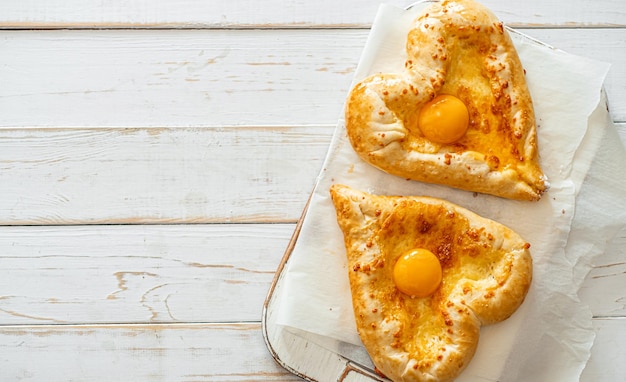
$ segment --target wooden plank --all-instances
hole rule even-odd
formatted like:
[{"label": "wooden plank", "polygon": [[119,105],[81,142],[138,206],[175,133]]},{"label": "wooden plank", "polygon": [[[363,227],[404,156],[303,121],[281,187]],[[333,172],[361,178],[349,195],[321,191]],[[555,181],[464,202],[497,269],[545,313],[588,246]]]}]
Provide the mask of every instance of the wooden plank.
[{"label": "wooden plank", "polygon": [[367,31],[261,31],[239,30],[224,31],[186,30],[105,30],[97,31],[0,31],[3,50],[0,60],[0,84],[0,127],[54,126],[59,127],[178,127],[250,125],[303,125],[336,122],[342,108],[342,103],[367,36]]},{"label": "wooden plank", "polygon": [[[90,381],[110,380],[157,381],[294,381],[300,380],[277,365],[270,356],[262,339],[260,323],[245,324],[115,325],[94,325],[0,326],[0,361],[3,378],[7,380],[34,379],[52,382],[73,380]],[[583,373],[581,382],[608,381],[626,380],[626,365],[623,361],[626,341],[626,320],[622,319],[593,320],[598,336],[589,362]]]},{"label": "wooden plank", "polygon": [[[208,127],[251,125],[255,126],[334,125],[339,117],[367,36],[368,30],[119,30],[76,31],[56,30],[52,31],[1,31],[0,80],[0,127]],[[619,53],[626,50],[626,28],[614,29],[530,29],[521,31],[552,45],[576,54],[612,63],[606,84],[612,115],[616,121],[626,121],[626,56]]]},{"label": "wooden plank", "polygon": [[246,127],[207,129],[192,128],[134,129],[0,129],[0,224],[91,224],[201,222],[295,222],[301,214],[322,165],[334,126],[309,126],[305,127]]},{"label": "wooden plank", "polygon": [[[294,222],[299,218],[320,170],[334,130],[333,126],[302,126],[298,127],[245,127],[210,129],[189,128],[143,129],[0,129],[0,225],[75,224],[242,222]],[[617,124],[622,140],[626,145],[626,124]]]},{"label": "wooden plank", "polygon": [[[161,1],[147,0],[134,1],[132,6],[121,0],[104,1],[94,0],[24,0],[17,2],[0,2],[0,28],[74,28],[95,27],[99,28],[124,27],[224,28],[329,27],[369,27],[381,2],[374,0],[359,1],[355,0],[325,0],[310,2],[272,0],[263,2],[262,6],[257,3],[249,1],[232,2],[192,0]],[[626,26],[626,3],[609,0],[599,0],[592,2],[584,0],[571,0],[566,7],[559,3],[537,0],[515,1],[481,0],[505,22],[516,25],[547,26]],[[414,0],[389,0],[388,3],[402,7],[412,4]]]},{"label": "wooden plank", "polygon": [[[214,222],[294,222],[299,218],[320,170],[335,126],[297,126],[293,127],[238,127],[210,129],[193,128],[131,129],[0,129],[0,225],[67,224],[187,223]],[[617,124],[622,140],[626,143],[626,124]]]},{"label": "wooden plank", "polygon": [[295,381],[299,380],[276,364],[267,351],[260,332],[260,323],[243,324],[122,325],[96,325],[80,326],[62,325],[40,326],[0,326],[0,359],[3,380],[44,380],[49,382],[64,381],[179,381],[183,382],[200,381]]},{"label": "wooden plank", "polygon": [[0,325],[47,324],[197,322],[243,322],[260,320],[263,302],[294,227],[290,224],[241,225],[214,224],[205,225],[142,226],[0,227]]},{"label": "wooden plank", "polygon": [[[119,323],[259,321],[263,302],[295,226],[290,224],[212,224],[202,225],[59,226],[0,227],[0,325]],[[615,243],[609,254],[602,259],[583,284],[581,299],[591,307],[593,315],[600,318],[626,316],[626,297],[623,255],[624,240]]]}]

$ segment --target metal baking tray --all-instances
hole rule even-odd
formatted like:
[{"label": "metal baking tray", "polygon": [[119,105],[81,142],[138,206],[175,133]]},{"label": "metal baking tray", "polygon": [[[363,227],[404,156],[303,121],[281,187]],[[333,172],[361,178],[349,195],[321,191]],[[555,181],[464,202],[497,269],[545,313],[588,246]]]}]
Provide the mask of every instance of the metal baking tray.
[{"label": "metal baking tray", "polygon": [[[388,381],[384,376],[377,374],[376,370],[364,348],[355,345],[282,326],[277,324],[277,307],[280,303],[280,297],[285,293],[283,280],[291,254],[298,240],[304,219],[309,208],[308,201],[298,222],[282,259],[279,265],[263,306],[262,319],[262,330],[265,341],[270,353],[277,363],[290,372],[299,377],[309,381],[336,381],[343,382]],[[518,34],[531,41],[549,48],[554,49],[542,42],[511,29],[507,28],[510,33]],[[415,3],[405,8],[409,9],[415,6],[422,6],[437,0],[428,0]]]}]

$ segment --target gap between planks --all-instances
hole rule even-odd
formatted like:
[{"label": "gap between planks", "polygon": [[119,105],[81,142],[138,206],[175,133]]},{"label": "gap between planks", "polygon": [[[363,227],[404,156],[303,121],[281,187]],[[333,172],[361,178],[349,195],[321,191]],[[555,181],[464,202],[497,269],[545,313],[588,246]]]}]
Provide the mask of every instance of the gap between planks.
[{"label": "gap between planks", "polygon": [[[122,31],[138,31],[143,30],[162,31],[177,30],[200,31],[241,31],[256,30],[285,31],[302,30],[313,31],[336,30],[340,31],[344,30],[369,31],[372,25],[370,23],[350,24],[341,25],[337,24],[292,24],[273,25],[261,24],[218,24],[184,23],[127,24],[123,23],[86,23],[82,25],[78,23],[8,23],[0,26],[0,31],[50,31],[59,30],[82,31],[105,31],[109,30]],[[507,23],[506,26],[514,29],[537,30],[578,30],[582,28],[587,29],[626,29],[626,24],[578,24],[574,23],[562,25],[556,24],[543,24]]]}]

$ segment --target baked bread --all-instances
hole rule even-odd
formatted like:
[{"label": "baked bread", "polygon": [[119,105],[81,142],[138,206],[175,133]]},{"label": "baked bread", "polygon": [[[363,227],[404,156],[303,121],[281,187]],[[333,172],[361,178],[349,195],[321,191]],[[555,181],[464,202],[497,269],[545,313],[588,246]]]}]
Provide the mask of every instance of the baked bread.
[{"label": "baked bread", "polygon": [[[368,194],[342,185],[333,185],[330,191],[337,215],[337,221],[344,235],[353,307],[359,336],[378,370],[392,381],[449,381],[458,376],[471,360],[478,344],[480,327],[505,320],[514,313],[523,301],[531,284],[532,264],[528,243],[510,229],[444,200],[426,197],[381,196]],[[441,266],[441,281],[433,293],[425,297],[412,297],[400,291],[396,284],[396,265],[403,253],[414,248],[425,248],[435,255]]]},{"label": "baked bread", "polygon": [[[350,91],[345,108],[346,129],[352,146],[363,160],[391,174],[418,181],[441,184],[466,190],[521,200],[538,200],[547,188],[548,183],[539,165],[535,119],[531,96],[527,87],[524,70],[508,33],[501,22],[487,8],[472,0],[446,0],[427,6],[413,23],[407,36],[406,47],[406,60],[403,72],[374,74],[357,83]],[[430,101],[441,95],[451,95],[464,104],[466,111],[454,107],[443,111],[443,120],[431,117],[428,123],[421,120]],[[446,130],[447,119],[458,117],[466,121],[460,136],[455,136],[458,132]]]}]

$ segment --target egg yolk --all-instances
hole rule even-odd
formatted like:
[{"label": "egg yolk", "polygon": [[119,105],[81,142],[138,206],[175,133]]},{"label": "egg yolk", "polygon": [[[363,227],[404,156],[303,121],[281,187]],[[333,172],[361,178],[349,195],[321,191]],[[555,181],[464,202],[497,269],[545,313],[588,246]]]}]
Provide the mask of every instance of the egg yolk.
[{"label": "egg yolk", "polygon": [[442,278],[442,270],[439,260],[431,251],[424,249],[413,249],[402,255],[397,261],[393,270],[393,279],[396,286],[400,291],[412,297],[425,297],[431,295],[438,288]]},{"label": "egg yolk", "polygon": [[461,100],[454,96],[444,94],[436,97],[424,105],[419,113],[418,122],[419,128],[427,139],[437,143],[447,144],[452,143],[460,139],[465,133],[469,124],[469,113],[467,107]]}]

